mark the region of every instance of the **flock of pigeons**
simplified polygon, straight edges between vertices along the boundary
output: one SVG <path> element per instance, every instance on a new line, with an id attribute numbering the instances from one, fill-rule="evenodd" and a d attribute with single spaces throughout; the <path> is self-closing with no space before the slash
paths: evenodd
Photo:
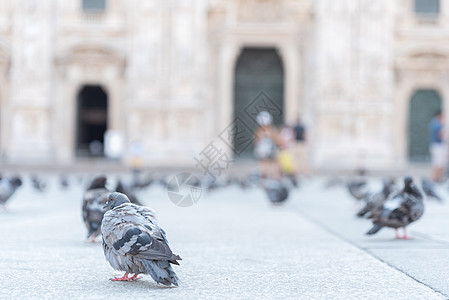
<path id="1" fill-rule="evenodd" d="M 154 179 L 142 180 L 129 187 L 119 179 L 113 191 L 107 188 L 107 177 L 100 175 L 90 180 L 82 197 L 82 215 L 87 231 L 87 239 L 92 242 L 102 241 L 104 255 L 112 268 L 126 273 L 121 277 L 110 278 L 114 281 L 133 281 L 139 279 L 139 274 L 148 274 L 159 284 L 169 286 L 178 284 L 179 280 L 172 267 L 173 264 L 178 265 L 181 257 L 173 253 L 169 246 L 165 231 L 159 226 L 154 213 L 151 209 L 142 205 L 133 191 L 147 187 L 155 182 L 167 187 L 169 182 L 164 176 Z M 419 187 L 412 177 L 405 177 L 399 190 L 393 178 L 384 178 L 381 190 L 374 192 L 368 191 L 368 182 L 362 173 L 357 177 L 345 182 L 345 186 L 350 194 L 363 204 L 357 213 L 358 217 L 370 219 L 373 225 L 366 235 L 373 235 L 385 227 L 394 228 L 396 232 L 396 238 L 407 239 L 406 227 L 411 223 L 419 219 L 424 214 L 424 198 L 426 197 L 442 201 L 435 189 L 434 184 L 427 180 L 422 180 Z M 262 187 L 273 204 L 285 203 L 291 189 L 298 186 L 298 182 L 282 180 L 271 180 L 263 179 L 254 174 L 244 177 L 232 177 L 219 181 L 212 181 L 197 183 L 211 192 L 232 185 L 245 189 L 254 186 Z M 21 178 L 17 176 L 10 177 L 0 177 L 0 202 L 6 212 L 5 204 L 22 184 Z M 47 184 L 36 176 L 32 176 L 31 181 L 33 187 L 39 191 L 45 191 Z M 66 188 L 68 184 L 67 176 L 60 176 L 60 183 L 62 188 Z M 326 183 L 327 188 L 338 183 L 334 178 Z M 398 228 L 403 228 L 403 236 L 398 235 Z"/>
<path id="2" fill-rule="evenodd" d="M 393 179 L 388 177 L 383 179 L 381 190 L 376 192 L 368 192 L 368 185 L 363 173 L 359 173 L 358 177 L 347 182 L 346 187 L 351 196 L 355 199 L 364 203 L 356 215 L 362 218 L 366 218 L 372 221 L 373 226 L 366 234 L 371 235 L 375 234 L 385 227 L 391 228 L 395 229 L 396 238 L 401 239 L 410 239 L 406 232 L 406 227 L 421 218 L 424 212 L 424 198 L 433 199 L 439 201 L 443 201 L 441 197 L 437 192 L 434 183 L 426 179 L 421 179 L 421 186 L 417 185 L 412 177 L 408 176 L 403 179 L 402 187 L 398 189 Z M 403 234 L 401 237 L 398 232 L 398 228 L 403 228 Z M 329 181 L 326 186 L 331 186 Z"/>
<path id="3" fill-rule="evenodd" d="M 105 256 L 113 269 L 125 272 L 122 277 L 111 278 L 115 281 L 132 281 L 140 278 L 138 274 L 149 274 L 156 282 L 167 286 L 178 285 L 178 277 L 170 265 L 174 264 L 179 265 L 180 257 L 172 252 L 168 244 L 165 231 L 158 225 L 154 213 L 148 207 L 142 206 L 134 193 L 119 180 L 113 192 L 106 188 L 107 178 L 103 176 L 97 176 L 90 183 L 83 196 L 82 205 L 82 216 L 88 232 L 87 237 L 91 242 L 95 242 L 97 238 L 101 236 Z M 288 190 L 284 182 L 273 180 L 264 180 L 261 184 L 266 191 L 269 198 L 273 203 L 282 203 L 288 196 Z M 210 191 L 237 183 L 240 188 L 246 189 L 261 179 L 250 175 L 248 178 L 230 178 L 224 182 L 212 181 L 205 187 Z M 134 188 L 142 188 L 152 184 L 152 180 L 134 185 Z M 161 178 L 159 183 L 168 187 L 168 182 Z"/>

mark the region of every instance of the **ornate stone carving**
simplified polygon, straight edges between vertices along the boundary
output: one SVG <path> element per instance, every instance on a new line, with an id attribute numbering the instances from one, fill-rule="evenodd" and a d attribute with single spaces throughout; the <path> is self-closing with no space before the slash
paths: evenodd
<path id="1" fill-rule="evenodd" d="M 282 0 L 247 0 L 243 1 L 238 1 L 238 20 L 242 22 L 277 22 L 281 21 L 284 14 L 284 5 Z"/>

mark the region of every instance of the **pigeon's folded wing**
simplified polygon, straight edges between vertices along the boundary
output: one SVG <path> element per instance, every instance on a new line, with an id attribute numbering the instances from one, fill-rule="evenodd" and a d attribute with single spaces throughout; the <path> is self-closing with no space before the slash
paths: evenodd
<path id="1" fill-rule="evenodd" d="M 104 205 L 107 201 L 107 197 L 109 192 L 108 190 L 103 188 L 98 188 L 100 189 L 94 189 L 86 191 L 83 197 L 82 211 L 83 215 L 83 219 L 86 223 L 88 217 L 89 211 L 93 209 L 97 210 L 106 211 L 103 207 Z"/>
<path id="2" fill-rule="evenodd" d="M 168 241 L 166 237 L 166 233 L 159 225 L 155 216 L 155 214 L 150 208 L 143 206 L 135 206 L 137 213 L 145 218 L 147 222 L 146 221 L 145 227 L 150 228 L 148 229 L 152 230 L 152 235 L 158 238 L 159 239 L 164 240 L 167 245 Z"/>
<path id="3" fill-rule="evenodd" d="M 140 258 L 154 260 L 180 260 L 179 256 L 174 255 L 168 245 L 164 240 L 161 240 L 152 236 L 149 228 L 134 224 L 127 224 L 121 223 L 115 229 L 115 234 L 106 236 L 105 241 L 114 248 L 115 251 L 121 255 L 125 255 L 128 254 Z"/>

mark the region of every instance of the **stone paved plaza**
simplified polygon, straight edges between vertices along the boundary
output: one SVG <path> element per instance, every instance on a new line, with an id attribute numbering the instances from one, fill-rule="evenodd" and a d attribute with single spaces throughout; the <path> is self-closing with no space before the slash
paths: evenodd
<path id="1" fill-rule="evenodd" d="M 86 233 L 81 215 L 81 198 L 84 186 L 71 176 L 71 185 L 66 191 L 59 188 L 55 176 L 48 176 L 49 182 L 48 190 L 42 193 L 33 190 L 28 179 L 7 205 L 8 212 L 0 212 L 0 238 L 2 242 L 0 254 L 0 268 L 3 277 L 0 281 L 0 299 L 7 299 L 189 299 L 228 299 L 232 298 L 251 299 L 444 299 L 449 297 L 449 217 L 449 204 L 426 201 L 426 212 L 421 220 L 411 225 L 409 231 L 415 240 L 395 240 L 393 230 L 385 229 L 370 237 L 363 235 L 371 226 L 369 221 L 355 218 L 357 205 L 342 186 L 324 190 L 324 177 L 304 180 L 300 188 L 292 190 L 288 202 L 280 207 L 271 205 L 263 191 L 256 188 L 242 190 L 235 186 L 224 188 L 210 193 L 204 192 L 201 198 L 194 206 L 186 208 L 177 207 L 169 201 L 166 190 L 158 184 L 138 193 L 141 201 L 155 210 L 161 225 L 167 232 L 172 250 L 183 258 L 181 265 L 174 268 L 181 281 L 178 288 L 167 288 L 156 285 L 149 275 L 136 282 L 112 282 L 108 279 L 116 274 L 105 260 L 100 243 L 86 242 Z M 380 179 L 372 178 L 369 185 L 373 190 L 380 187 Z M 441 185 L 439 192 L 447 196 L 447 188 Z"/>

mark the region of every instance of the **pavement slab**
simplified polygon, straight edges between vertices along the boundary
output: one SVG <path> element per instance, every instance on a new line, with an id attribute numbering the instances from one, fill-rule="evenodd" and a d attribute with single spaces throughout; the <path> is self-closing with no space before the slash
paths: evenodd
<path id="1" fill-rule="evenodd" d="M 303 189 L 294 191 L 293 200 L 290 204 L 301 216 L 358 248 L 365 251 L 394 268 L 449 298 L 449 286 L 447 282 L 449 266 L 449 217 L 449 197 L 448 190 L 442 186 L 438 187 L 439 193 L 446 200 L 442 203 L 432 200 L 425 200 L 425 212 L 422 218 L 408 227 L 408 231 L 413 236 L 413 240 L 398 240 L 394 238 L 394 230 L 385 228 L 372 237 L 364 234 L 371 228 L 372 224 L 369 220 L 355 217 L 356 213 L 360 206 L 349 194 L 344 186 L 327 189 L 319 188 L 324 185 L 322 180 L 313 180 L 303 185 Z M 377 191 L 380 187 L 381 178 L 371 178 L 369 184 L 372 191 Z"/>

